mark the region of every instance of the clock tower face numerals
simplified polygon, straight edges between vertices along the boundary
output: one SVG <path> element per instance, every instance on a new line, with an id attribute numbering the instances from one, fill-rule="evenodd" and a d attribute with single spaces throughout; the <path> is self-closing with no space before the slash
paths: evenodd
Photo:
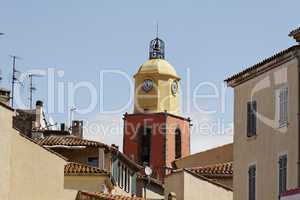
<path id="1" fill-rule="evenodd" d="M 174 96 L 177 94 L 178 90 L 178 82 L 175 80 L 174 80 L 171 85 L 171 91 Z"/>
<path id="2" fill-rule="evenodd" d="M 143 83 L 142 89 L 146 92 L 148 92 L 152 89 L 154 84 L 153 80 L 149 79 L 145 79 Z"/>

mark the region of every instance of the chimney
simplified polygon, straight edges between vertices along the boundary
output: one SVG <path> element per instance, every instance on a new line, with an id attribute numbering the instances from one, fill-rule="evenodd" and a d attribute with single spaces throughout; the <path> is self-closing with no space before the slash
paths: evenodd
<path id="1" fill-rule="evenodd" d="M 39 130 L 43 128 L 44 121 L 43 123 L 43 102 L 39 100 L 37 101 L 36 102 L 36 109 L 35 111 L 36 117 L 35 123 L 35 127 L 38 131 Z"/>
<path id="2" fill-rule="evenodd" d="M 73 134 L 71 135 L 81 138 L 83 137 L 83 121 L 75 120 L 73 121 L 72 122 L 71 132 Z"/>
<path id="3" fill-rule="evenodd" d="M 289 36 L 293 38 L 299 43 L 300 43 L 300 27 L 290 32 Z"/>
<path id="4" fill-rule="evenodd" d="M 61 123 L 60 126 L 61 131 L 65 131 L 66 130 L 65 123 Z"/>
<path id="5" fill-rule="evenodd" d="M 3 104 L 9 105 L 10 97 L 10 91 L 6 89 L 2 88 L 0 88 L 0 102 L 5 103 Z"/>

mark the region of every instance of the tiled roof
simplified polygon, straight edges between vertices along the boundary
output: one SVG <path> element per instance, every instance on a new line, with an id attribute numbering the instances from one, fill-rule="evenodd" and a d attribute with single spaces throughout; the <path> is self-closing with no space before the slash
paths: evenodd
<path id="1" fill-rule="evenodd" d="M 56 152 L 50 149 L 40 145 L 41 144 L 36 143 L 38 142 L 34 140 L 23 134 L 19 132 L 18 132 L 21 137 L 23 137 L 33 143 L 39 146 L 49 152 L 56 155 L 57 156 L 61 158 L 66 161 L 68 160 L 67 158 Z"/>
<path id="2" fill-rule="evenodd" d="M 133 167 L 137 170 L 143 169 L 143 167 L 128 157 L 128 156 L 121 152 L 116 148 L 112 146 L 111 146 L 109 150 L 118 157 L 118 158 L 132 167 Z"/>
<path id="3" fill-rule="evenodd" d="M 200 167 L 197 167 L 186 169 L 200 175 L 207 177 L 232 177 L 233 175 L 233 166 L 232 162 L 227 162 L 229 163 L 223 163 L 212 165 Z"/>
<path id="4" fill-rule="evenodd" d="M 107 171 L 100 169 L 96 167 L 89 166 L 84 164 L 76 163 L 69 163 L 65 165 L 64 170 L 65 175 L 109 175 L 109 173 Z"/>
<path id="5" fill-rule="evenodd" d="M 143 198 L 137 197 L 128 197 L 119 195 L 115 195 L 102 193 L 97 193 L 85 192 L 79 191 L 77 196 L 76 200 L 143 200 Z"/>
<path id="6" fill-rule="evenodd" d="M 73 136 L 49 136 L 42 139 L 38 139 L 37 141 L 40 145 L 47 146 L 79 146 L 96 147 L 104 147 L 108 148 L 108 146 L 100 142 L 88 140 Z"/>
<path id="7" fill-rule="evenodd" d="M 300 27 L 298 27 L 298 28 L 294 30 L 289 33 L 289 36 L 294 36 L 295 34 L 299 34 L 300 30 Z"/>
<path id="8" fill-rule="evenodd" d="M 287 54 L 300 48 L 300 45 L 295 45 L 278 53 L 254 65 L 234 75 L 233 75 L 225 80 L 225 83 L 226 81 L 228 85 L 232 85 L 228 82 L 230 82 L 236 79 L 242 77 L 244 80 L 245 78 L 244 76 L 252 75 L 258 72 L 262 71 L 262 72 L 266 70 L 263 68 L 260 70 L 261 67 L 266 64 L 274 60 L 275 60 L 276 63 L 276 59 Z"/>

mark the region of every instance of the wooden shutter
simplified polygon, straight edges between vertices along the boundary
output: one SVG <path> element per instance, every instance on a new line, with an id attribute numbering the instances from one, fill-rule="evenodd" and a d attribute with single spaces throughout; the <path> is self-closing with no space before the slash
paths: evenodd
<path id="1" fill-rule="evenodd" d="M 286 125 L 288 121 L 288 89 L 289 88 L 285 87 L 281 89 L 280 89 L 278 98 L 279 104 L 279 127 L 282 127 Z"/>
<path id="2" fill-rule="evenodd" d="M 247 104 L 247 137 L 251 137 L 251 104 L 249 101 Z"/>
<path id="3" fill-rule="evenodd" d="M 287 185 L 287 155 L 282 155 L 284 156 L 280 156 L 279 161 L 279 195 L 280 197 L 281 193 L 286 191 Z"/>
<path id="4" fill-rule="evenodd" d="M 254 165 L 252 166 L 250 166 L 249 169 L 248 174 L 249 172 L 249 191 L 248 191 L 249 193 L 248 198 L 249 196 L 249 200 L 255 200 L 256 198 L 256 166 Z"/>
<path id="5" fill-rule="evenodd" d="M 253 102 L 248 102 L 247 105 L 247 137 L 250 137 L 256 135 L 256 125 L 257 121 L 256 116 L 257 109 L 257 105 L 256 101 L 251 101 Z"/>

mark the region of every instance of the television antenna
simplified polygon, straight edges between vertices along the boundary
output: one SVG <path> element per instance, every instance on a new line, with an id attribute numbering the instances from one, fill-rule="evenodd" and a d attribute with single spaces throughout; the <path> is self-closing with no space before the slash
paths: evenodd
<path id="1" fill-rule="evenodd" d="M 36 77 L 41 77 L 44 75 L 36 74 L 31 74 L 31 73 L 28 75 L 30 83 L 29 92 L 30 93 L 29 100 L 30 109 L 32 109 L 33 105 L 33 92 L 37 90 L 37 89 L 33 84 L 33 78 Z"/>
<path id="2" fill-rule="evenodd" d="M 15 85 L 16 83 L 20 83 L 20 82 L 17 78 L 16 74 L 20 71 L 16 70 L 16 60 L 18 59 L 22 59 L 19 57 L 14 55 L 10 55 L 10 56 L 12 59 L 12 73 L 11 92 L 12 93 L 11 96 L 11 106 L 13 109 L 14 105 L 14 93 Z"/>

